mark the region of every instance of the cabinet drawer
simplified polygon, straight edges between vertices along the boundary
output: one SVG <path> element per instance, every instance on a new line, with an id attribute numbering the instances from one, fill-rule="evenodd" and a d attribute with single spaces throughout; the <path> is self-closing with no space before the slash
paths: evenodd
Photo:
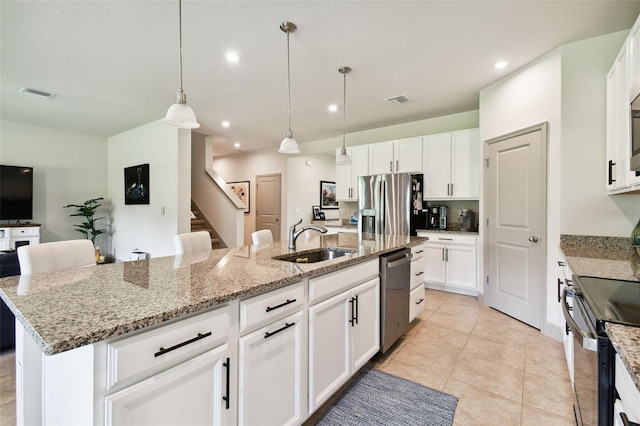
<path id="1" fill-rule="evenodd" d="M 425 248 L 423 244 L 419 244 L 421 245 L 413 246 L 412 245 L 411 250 L 413 257 L 414 262 L 415 260 L 423 258 L 424 254 L 424 248 Z"/>
<path id="2" fill-rule="evenodd" d="M 39 234 L 39 228 L 37 227 L 25 227 L 23 228 L 9 228 L 9 235 L 13 237 L 30 236 L 38 236 Z"/>
<path id="3" fill-rule="evenodd" d="M 412 260 L 411 265 L 410 271 L 411 275 L 411 280 L 410 289 L 414 290 L 413 289 L 420 285 L 424 283 L 424 272 L 425 264 L 424 260 L 421 256 L 420 258 Z"/>
<path id="4" fill-rule="evenodd" d="M 108 364 L 107 385 L 108 389 L 125 381 L 137 380 L 166 369 L 176 364 L 214 347 L 227 340 L 231 322 L 229 308 L 225 307 L 189 318 L 136 335 L 107 343 Z"/>
<path id="5" fill-rule="evenodd" d="M 413 321 L 417 316 L 424 308 L 425 304 L 425 291 L 424 286 L 419 286 L 410 292 L 410 298 L 409 317 L 409 321 Z"/>
<path id="6" fill-rule="evenodd" d="M 284 317 L 302 308 L 304 301 L 305 292 L 304 287 L 304 282 L 300 282 L 290 286 L 253 297 L 240 302 L 240 332 L 243 333 L 249 329 L 253 329 Z"/>
<path id="7" fill-rule="evenodd" d="M 379 275 L 379 261 L 377 257 L 376 259 L 335 272 L 320 276 L 309 280 L 309 305 L 316 303 L 350 288 L 357 284 L 367 281 Z"/>
<path id="8" fill-rule="evenodd" d="M 428 234 L 429 242 L 430 243 L 455 244 L 476 245 L 476 237 L 472 236 L 457 234 L 447 234 L 444 233 L 440 234 Z"/>
<path id="9" fill-rule="evenodd" d="M 615 387 L 620 397 L 622 407 L 629 420 L 636 423 L 640 422 L 640 392 L 636 386 L 618 354 L 615 354 Z"/>

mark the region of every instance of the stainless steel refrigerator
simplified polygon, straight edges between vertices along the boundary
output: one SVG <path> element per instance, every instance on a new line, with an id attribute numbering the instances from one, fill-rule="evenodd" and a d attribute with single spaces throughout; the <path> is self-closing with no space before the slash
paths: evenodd
<path id="1" fill-rule="evenodd" d="M 385 234 L 408 235 L 416 236 L 416 229 L 426 227 L 425 215 L 422 211 L 423 174 L 399 173 L 358 177 L 359 231 L 362 235 Z"/>

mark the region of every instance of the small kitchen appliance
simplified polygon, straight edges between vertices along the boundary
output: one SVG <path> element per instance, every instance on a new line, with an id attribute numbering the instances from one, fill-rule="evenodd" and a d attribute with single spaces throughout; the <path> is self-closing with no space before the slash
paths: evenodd
<path id="1" fill-rule="evenodd" d="M 427 214 L 427 229 L 440 229 L 440 206 L 428 206 L 426 210 Z"/>
<path id="2" fill-rule="evenodd" d="M 461 231 L 475 231 L 475 212 L 470 209 L 461 209 L 459 215 L 459 219 L 461 226 Z"/>
<path id="3" fill-rule="evenodd" d="M 442 229 L 446 229 L 447 227 L 447 206 L 439 206 L 439 228 Z"/>

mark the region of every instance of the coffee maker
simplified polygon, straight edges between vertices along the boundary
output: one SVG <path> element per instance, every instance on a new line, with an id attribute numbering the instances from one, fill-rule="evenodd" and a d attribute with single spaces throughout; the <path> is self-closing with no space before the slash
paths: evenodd
<path id="1" fill-rule="evenodd" d="M 470 209 L 461 209 L 459 213 L 459 219 L 461 226 L 461 231 L 475 231 L 475 212 Z"/>
<path id="2" fill-rule="evenodd" d="M 442 206 L 427 206 L 426 210 L 427 212 L 427 229 L 446 229 L 447 225 L 447 206 L 440 205 Z"/>

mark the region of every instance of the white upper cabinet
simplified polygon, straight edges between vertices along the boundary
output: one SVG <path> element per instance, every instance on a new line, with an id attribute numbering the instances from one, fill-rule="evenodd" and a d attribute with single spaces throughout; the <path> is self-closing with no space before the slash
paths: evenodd
<path id="1" fill-rule="evenodd" d="M 422 171 L 422 137 L 397 140 L 395 141 L 377 143 L 369 145 L 369 174 L 373 175 L 378 174 L 413 172 L 418 173 Z"/>
<path id="2" fill-rule="evenodd" d="M 640 92 L 640 15 L 636 21 L 631 30 L 628 43 L 629 43 L 629 59 L 630 67 L 629 86 L 630 90 L 629 97 L 629 104 Z"/>
<path id="3" fill-rule="evenodd" d="M 423 150 L 424 199 L 440 200 L 445 199 L 479 199 L 480 166 L 481 162 L 479 136 L 478 128 L 455 132 L 438 134 L 424 137 Z"/>
<path id="4" fill-rule="evenodd" d="M 352 164 L 343 166 L 336 165 L 336 189 L 337 201 L 357 201 L 357 181 L 359 176 L 365 176 L 369 174 L 368 170 L 369 164 L 369 145 L 360 145 L 346 148 L 348 154 L 351 160 Z M 336 149 L 336 158 L 340 155 L 341 149 Z"/>

